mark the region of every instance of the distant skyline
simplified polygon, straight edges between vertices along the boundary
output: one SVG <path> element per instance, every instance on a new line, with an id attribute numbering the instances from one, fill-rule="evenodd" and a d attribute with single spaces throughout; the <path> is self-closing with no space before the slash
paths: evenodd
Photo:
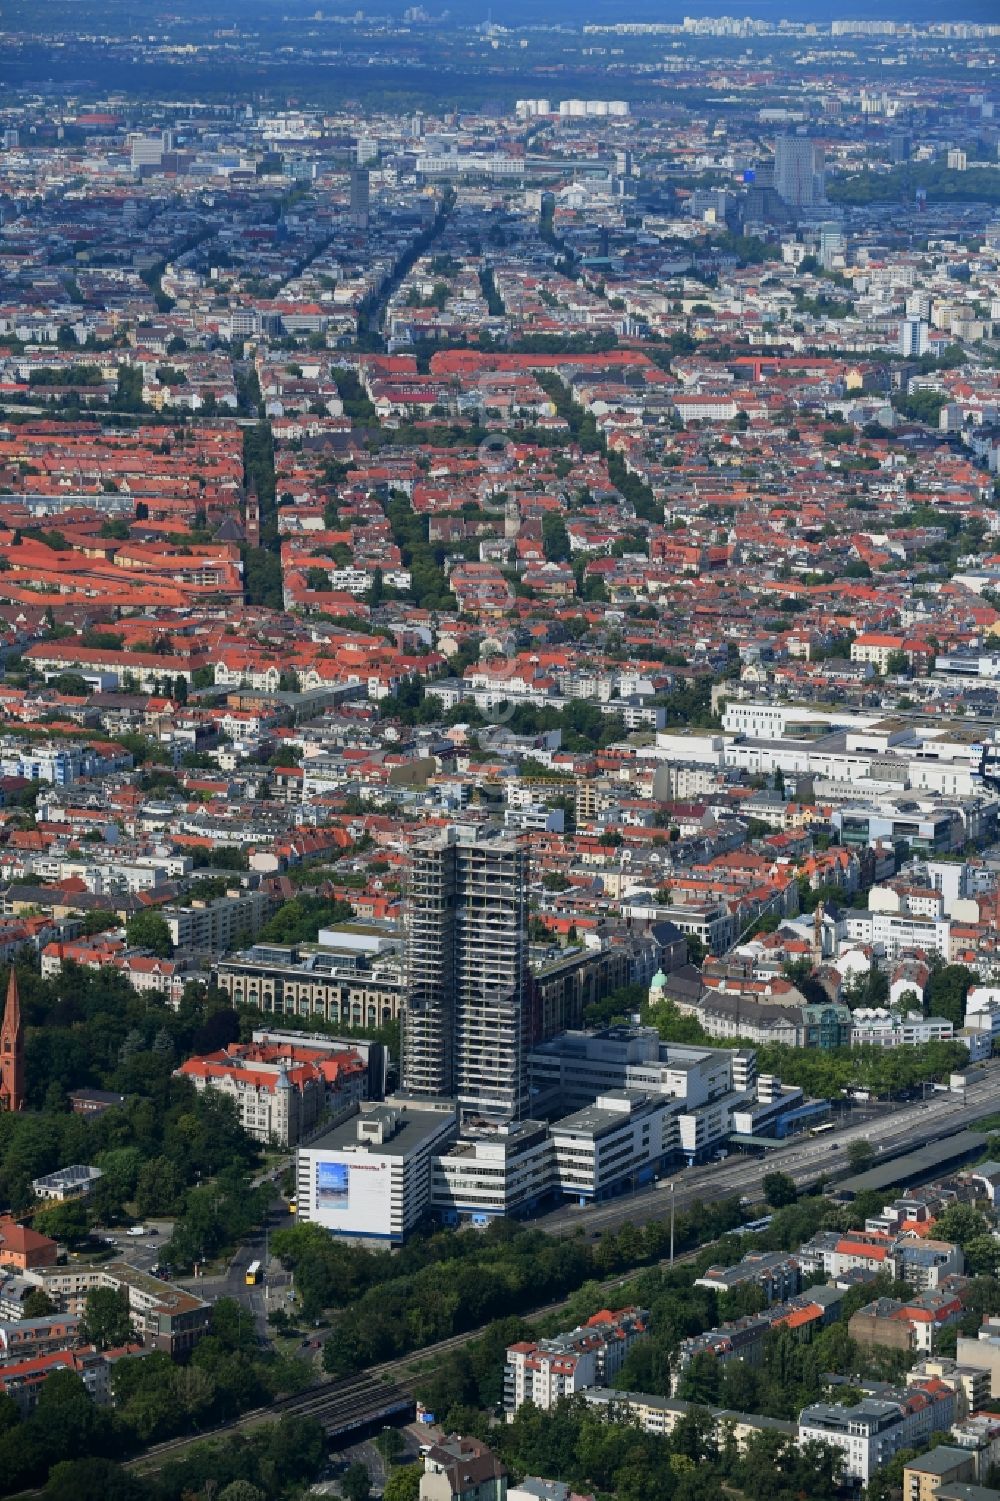
<path id="1" fill-rule="evenodd" d="M 553 0 L 541 13 L 532 0 L 451 0 L 446 4 L 436 0 L 423 0 L 424 8 L 432 15 L 448 10 L 452 18 L 462 23 L 484 19 L 489 12 L 500 25 L 512 20 L 522 24 L 544 21 L 599 21 L 605 23 L 630 20 L 680 22 L 686 16 L 742 16 L 771 20 L 786 19 L 827 23 L 832 19 L 881 19 L 927 23 L 944 19 L 977 23 L 1000 22 L 1000 12 L 995 0 L 964 0 L 945 16 L 936 0 L 848 0 L 691 0 L 626 0 L 590 0 L 584 7 L 572 0 Z M 363 7 L 373 13 L 396 9 L 396 3 L 386 5 L 375 0 Z M 330 11 L 355 8 L 353 0 L 318 7 Z M 402 10 L 414 0 L 397 0 Z"/>

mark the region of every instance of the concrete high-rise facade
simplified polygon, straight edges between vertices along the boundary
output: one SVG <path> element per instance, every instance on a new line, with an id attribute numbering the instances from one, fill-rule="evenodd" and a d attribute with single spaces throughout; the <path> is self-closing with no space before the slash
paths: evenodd
<path id="1" fill-rule="evenodd" d="M 370 203 L 370 177 L 367 167 L 356 167 L 351 170 L 350 179 L 350 215 L 353 223 L 359 227 L 367 227 L 369 221 Z"/>
<path id="2" fill-rule="evenodd" d="M 527 1051 L 530 1039 L 530 975 L 528 965 L 528 856 L 522 841 L 483 826 L 453 826 L 417 842 L 411 852 L 408 886 L 406 999 L 402 1027 L 402 1081 L 404 1089 L 418 1095 L 456 1099 L 463 1119 L 513 1120 L 523 1115 L 527 1099 Z"/>
<path id="3" fill-rule="evenodd" d="M 813 208 L 823 200 L 823 163 L 822 152 L 811 139 L 803 136 L 780 137 L 775 144 L 775 185 L 778 195 L 787 206 L 794 208 Z"/>

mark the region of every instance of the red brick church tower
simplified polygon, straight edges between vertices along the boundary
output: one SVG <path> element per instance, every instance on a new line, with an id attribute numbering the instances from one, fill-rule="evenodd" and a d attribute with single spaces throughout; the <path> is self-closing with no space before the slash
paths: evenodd
<path id="1" fill-rule="evenodd" d="M 23 1029 L 16 976 L 12 968 L 10 977 L 2 1026 L 0 1026 L 0 1110 L 22 1111 L 25 1106 Z"/>

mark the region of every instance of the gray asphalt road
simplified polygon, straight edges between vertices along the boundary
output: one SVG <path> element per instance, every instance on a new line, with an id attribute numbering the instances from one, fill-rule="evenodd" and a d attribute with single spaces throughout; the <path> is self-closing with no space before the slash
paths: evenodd
<path id="1" fill-rule="evenodd" d="M 231 1298 L 242 1304 L 253 1316 L 259 1338 L 265 1343 L 270 1341 L 270 1330 L 267 1320 L 268 1310 L 285 1304 L 291 1279 L 274 1256 L 268 1255 L 265 1248 L 271 1233 L 295 1224 L 295 1217 L 287 1213 L 282 1204 L 271 1209 L 266 1236 L 263 1228 L 249 1237 L 241 1244 L 223 1275 L 178 1279 L 179 1285 L 187 1287 L 209 1301 L 224 1297 Z M 253 1260 L 264 1262 L 264 1280 L 255 1286 L 246 1285 L 246 1269 Z"/>

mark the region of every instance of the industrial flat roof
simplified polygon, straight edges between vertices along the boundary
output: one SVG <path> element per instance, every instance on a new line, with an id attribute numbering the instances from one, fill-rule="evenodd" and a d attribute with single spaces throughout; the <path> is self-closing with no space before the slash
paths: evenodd
<path id="1" fill-rule="evenodd" d="M 928 1144 L 914 1151 L 879 1164 L 838 1184 L 838 1189 L 858 1193 L 897 1186 L 916 1185 L 925 1182 L 939 1169 L 972 1154 L 984 1147 L 988 1139 L 986 1133 L 964 1130 L 940 1142 Z"/>
<path id="2" fill-rule="evenodd" d="M 359 1155 L 405 1157 L 457 1118 L 446 1110 L 420 1109 L 408 1104 L 394 1105 L 388 1107 L 398 1113 L 398 1126 L 391 1136 L 381 1143 L 357 1140 L 357 1123 L 376 1112 L 370 1111 L 354 1114 L 299 1150 L 310 1154 L 327 1151 L 348 1152 Z"/>

